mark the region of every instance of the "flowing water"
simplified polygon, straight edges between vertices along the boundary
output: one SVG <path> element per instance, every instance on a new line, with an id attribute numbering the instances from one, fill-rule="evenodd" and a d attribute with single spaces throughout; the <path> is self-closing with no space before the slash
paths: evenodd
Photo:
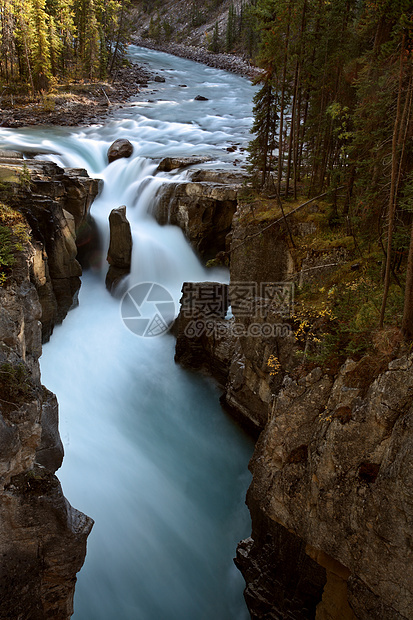
<path id="1" fill-rule="evenodd" d="M 102 270 L 92 270 L 83 275 L 79 306 L 70 312 L 62 326 L 57 327 L 41 358 L 42 381 L 59 396 L 60 427 L 65 449 L 64 464 L 58 474 L 69 502 L 96 520 L 88 542 L 87 560 L 77 579 L 74 620 L 241 620 L 249 616 L 242 598 L 243 580 L 232 562 L 237 541 L 249 534 L 250 526 L 244 499 L 249 480 L 247 466 L 253 444 L 219 408 L 219 393 L 213 382 L 174 365 L 174 338 L 168 334 L 155 338 L 141 338 L 128 331 L 121 319 L 119 300 L 106 293 Z M 234 160 L 243 158 L 241 151 L 227 152 L 230 145 L 246 146 L 251 122 L 251 101 L 254 89 L 246 79 L 182 59 L 132 46 L 129 55 L 165 76 L 165 83 L 152 83 L 133 98 L 130 105 L 118 109 L 104 125 L 78 129 L 53 128 L 12 130 L 0 129 L 1 146 L 41 152 L 61 166 L 85 167 L 91 176 L 104 179 L 104 189 L 91 208 L 106 244 L 108 235 L 107 217 L 111 209 L 125 203 L 133 235 L 132 271 L 125 286 L 154 281 L 168 288 L 177 303 L 182 281 L 227 280 L 226 270 L 207 271 L 200 263 L 177 227 L 159 226 L 151 216 L 160 184 L 185 178 L 186 173 L 155 173 L 158 161 L 165 156 L 209 155 L 214 161 L 203 166 L 234 168 Z M 106 150 L 119 137 L 126 137 L 134 144 L 134 156 L 107 165 Z M 196 94 L 207 97 L 209 101 L 195 101 Z"/>

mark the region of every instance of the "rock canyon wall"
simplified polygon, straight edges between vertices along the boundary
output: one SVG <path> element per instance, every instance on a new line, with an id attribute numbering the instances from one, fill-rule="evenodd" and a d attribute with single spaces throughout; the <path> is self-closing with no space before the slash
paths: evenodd
<path id="1" fill-rule="evenodd" d="M 217 229 L 215 237 L 226 234 L 225 248 L 230 261 L 231 285 L 212 283 L 184 284 L 180 312 L 175 328 L 177 337 L 176 360 L 188 368 L 214 376 L 223 389 L 222 402 L 258 440 L 250 468 L 254 477 L 246 499 L 252 516 L 252 535 L 238 546 L 236 563 L 246 579 L 245 596 L 252 618 L 406 620 L 413 615 L 413 578 L 411 554 L 413 502 L 412 452 L 413 355 L 389 358 L 380 370 L 372 357 L 346 361 L 341 367 L 306 367 L 298 362 L 296 337 L 290 327 L 291 284 L 309 278 L 319 287 L 317 275 L 339 267 L 346 258 L 345 247 L 308 255 L 298 261 L 284 222 L 259 221 L 253 216 L 251 206 L 239 200 L 230 228 Z M 297 245 L 304 244 L 311 227 L 289 218 Z M 181 225 L 190 240 L 195 237 L 189 221 Z M 268 363 L 271 358 L 276 360 L 277 368 Z M 279 283 L 270 291 L 270 283 Z"/>
<path id="2" fill-rule="evenodd" d="M 25 216 L 27 239 L 16 248 L 14 263 L 0 292 L 0 554 L 2 559 L 0 577 L 0 618 L 14 620 L 18 618 L 65 620 L 73 614 L 73 598 L 76 578 L 85 558 L 87 537 L 94 523 L 90 518 L 70 506 L 64 496 L 55 471 L 60 467 L 63 457 L 63 449 L 58 430 L 58 406 L 55 396 L 41 384 L 39 362 L 43 342 L 49 338 L 55 324 L 61 321 L 75 301 L 80 282 L 81 267 L 77 261 L 76 235 L 86 226 L 89 207 L 98 190 L 98 183 L 81 170 L 63 170 L 51 163 L 22 159 L 19 154 L 6 153 L 0 159 L 1 179 L 7 179 L 7 204 Z"/>

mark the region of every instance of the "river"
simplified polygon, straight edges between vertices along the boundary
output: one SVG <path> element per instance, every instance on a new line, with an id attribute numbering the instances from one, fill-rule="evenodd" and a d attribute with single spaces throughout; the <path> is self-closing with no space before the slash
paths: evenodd
<path id="1" fill-rule="evenodd" d="M 74 620 L 243 620 L 249 617 L 242 595 L 244 581 L 232 562 L 237 542 L 250 533 L 249 515 L 244 503 L 250 478 L 247 467 L 253 448 L 251 440 L 221 411 L 218 390 L 210 379 L 185 371 L 174 363 L 174 338 L 167 333 L 159 337 L 139 337 L 127 329 L 121 318 L 120 302 L 105 291 L 103 270 L 98 268 L 84 273 L 78 307 L 71 311 L 61 326 L 56 327 L 50 342 L 44 347 L 41 363 L 43 383 L 58 395 L 60 410 L 60 430 L 65 449 L 64 463 L 58 474 L 68 501 L 95 519 L 84 567 L 77 577 Z M 130 46 L 131 59 L 146 64 L 165 78 L 165 83 L 152 82 L 125 106 L 116 110 L 104 124 L 85 128 L 60 128 L 0 129 L 2 147 L 42 151 L 43 156 L 63 166 L 86 168 L 91 176 L 104 179 L 104 189 L 91 208 L 106 244 L 108 235 L 107 217 L 111 209 L 125 203 L 133 234 L 132 272 L 124 287 L 146 282 L 157 282 L 165 287 L 177 304 L 182 281 L 228 280 L 226 270 L 205 270 L 177 227 L 159 226 L 151 216 L 160 184 L 185 178 L 185 172 L 154 174 L 160 158 L 167 156 L 209 155 L 214 160 L 203 167 L 234 167 L 234 159 L 245 160 L 240 148 L 248 142 L 254 86 L 241 77 L 162 53 Z M 113 141 L 124 136 L 134 144 L 134 156 L 107 164 L 106 150 Z M 204 96 L 208 101 L 195 101 L 196 94 Z M 226 149 L 236 144 L 235 153 Z"/>

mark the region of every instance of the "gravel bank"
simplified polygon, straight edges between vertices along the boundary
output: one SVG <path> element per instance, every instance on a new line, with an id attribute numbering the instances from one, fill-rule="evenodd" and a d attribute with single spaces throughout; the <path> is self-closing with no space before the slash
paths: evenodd
<path id="1" fill-rule="evenodd" d="M 136 45 L 151 49 L 162 51 L 177 56 L 205 64 L 212 67 L 228 71 L 253 79 L 259 76 L 263 72 L 239 56 L 223 53 L 212 53 L 201 47 L 186 45 L 170 42 L 166 42 L 158 43 L 153 40 L 135 35 L 132 38 L 132 42 Z"/>

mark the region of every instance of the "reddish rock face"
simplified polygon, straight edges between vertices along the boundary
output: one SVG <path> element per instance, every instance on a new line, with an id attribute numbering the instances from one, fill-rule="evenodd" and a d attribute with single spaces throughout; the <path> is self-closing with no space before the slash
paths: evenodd
<path id="1" fill-rule="evenodd" d="M 109 163 L 111 163 L 116 160 L 122 158 L 128 158 L 132 155 L 133 151 L 133 146 L 128 139 L 118 139 L 109 147 L 107 155 L 108 155 L 108 159 Z"/>

